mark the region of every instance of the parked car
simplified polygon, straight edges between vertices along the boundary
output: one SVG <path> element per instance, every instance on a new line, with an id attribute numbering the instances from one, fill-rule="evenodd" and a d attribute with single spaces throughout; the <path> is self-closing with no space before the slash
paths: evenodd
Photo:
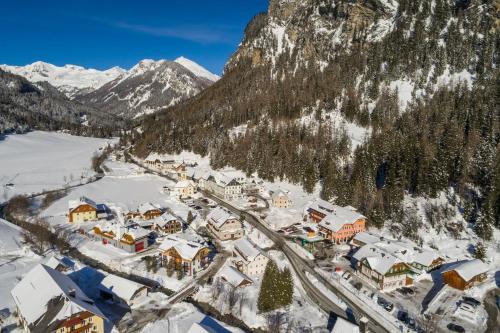
<path id="1" fill-rule="evenodd" d="M 409 317 L 408 316 L 408 312 L 404 311 L 399 311 L 397 315 L 397 319 L 405 323 L 406 323 Z"/>
<path id="2" fill-rule="evenodd" d="M 389 302 L 388 302 L 384 305 L 384 309 L 389 312 L 391 312 L 394 308 L 394 304 Z"/>
<path id="3" fill-rule="evenodd" d="M 460 309 L 467 312 L 472 313 L 476 312 L 475 311 L 475 307 L 465 303 L 461 303 L 459 306 Z"/>
<path id="4" fill-rule="evenodd" d="M 481 302 L 476 299 L 472 297 L 464 296 L 463 299 L 464 303 L 469 304 L 475 307 L 481 305 Z"/>
<path id="5" fill-rule="evenodd" d="M 409 328 L 415 330 L 417 326 L 416 327 L 416 322 L 414 318 L 410 317 L 409 316 L 406 322 Z"/>
<path id="6" fill-rule="evenodd" d="M 379 296 L 377 299 L 377 304 L 381 306 L 383 306 L 388 302 L 385 299 Z"/>
<path id="7" fill-rule="evenodd" d="M 451 323 L 450 322 L 447 326 L 447 328 L 451 331 L 459 333 L 465 333 L 465 329 L 462 326 Z"/>
<path id="8" fill-rule="evenodd" d="M 352 275 L 348 272 L 345 272 L 342 276 L 345 280 L 349 280 L 351 276 Z"/>
<path id="9" fill-rule="evenodd" d="M 404 290 L 402 291 L 409 295 L 413 295 L 411 296 L 415 295 L 415 292 L 413 288 L 407 287 L 403 287 L 400 289 Z"/>

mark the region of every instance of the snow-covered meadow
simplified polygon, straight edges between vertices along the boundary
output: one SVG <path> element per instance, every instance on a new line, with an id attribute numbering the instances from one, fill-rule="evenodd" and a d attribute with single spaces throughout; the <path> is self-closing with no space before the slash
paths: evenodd
<path id="1" fill-rule="evenodd" d="M 113 140 L 74 136 L 62 133 L 36 131 L 25 134 L 16 134 L 0 137 L 0 201 L 4 201 L 18 194 L 38 193 L 44 190 L 61 188 L 67 184 L 77 184 L 83 179 L 91 177 L 94 173 L 91 168 L 91 160 L 94 154 Z"/>

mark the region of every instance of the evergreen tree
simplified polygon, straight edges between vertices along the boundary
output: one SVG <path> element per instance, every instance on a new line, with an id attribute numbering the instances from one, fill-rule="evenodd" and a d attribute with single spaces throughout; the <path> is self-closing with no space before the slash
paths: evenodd
<path id="1" fill-rule="evenodd" d="M 281 272 L 274 261 L 270 260 L 267 265 L 264 274 L 259 295 L 257 304 L 259 312 L 263 313 L 271 311 L 291 304 L 293 295 L 293 279 L 290 271 L 287 267 Z"/>
<path id="2" fill-rule="evenodd" d="M 480 243 L 477 243 L 474 249 L 474 258 L 482 260 L 486 257 L 486 249 L 483 243 L 482 242 L 478 242 Z"/>
<path id="3" fill-rule="evenodd" d="M 486 203 L 482 208 L 478 215 L 474 228 L 474 230 L 478 236 L 485 240 L 491 240 L 493 232 L 492 229 L 494 222 L 493 212 L 489 204 Z"/>

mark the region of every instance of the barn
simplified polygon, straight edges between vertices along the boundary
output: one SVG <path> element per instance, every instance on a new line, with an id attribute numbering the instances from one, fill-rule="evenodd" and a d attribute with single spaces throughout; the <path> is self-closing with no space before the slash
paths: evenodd
<path id="1" fill-rule="evenodd" d="M 479 259 L 472 260 L 461 262 L 451 266 L 451 267 L 444 271 L 442 273 L 443 282 L 456 289 L 463 290 L 468 289 L 484 281 L 487 276 L 488 266 Z"/>

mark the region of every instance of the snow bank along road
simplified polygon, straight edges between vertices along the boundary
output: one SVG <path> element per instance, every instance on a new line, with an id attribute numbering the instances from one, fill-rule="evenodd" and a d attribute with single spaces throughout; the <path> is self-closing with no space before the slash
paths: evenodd
<path id="1" fill-rule="evenodd" d="M 364 316 L 369 320 L 369 330 L 376 333 L 400 333 L 401 331 L 396 325 L 385 317 L 374 310 L 367 304 L 356 298 L 351 292 L 339 284 L 335 286 L 318 274 L 310 264 L 302 258 L 287 245 L 283 237 L 270 229 L 256 217 L 244 210 L 238 208 L 218 197 L 205 191 L 199 191 L 206 196 L 214 200 L 234 213 L 245 217 L 245 220 L 262 232 L 286 255 L 303 286 L 311 299 L 319 305 L 321 309 L 328 313 L 332 312 L 337 315 L 348 320 L 358 320 Z M 350 313 L 344 310 L 331 300 L 314 285 L 307 276 L 306 272 L 312 275 L 327 288 L 337 294 L 354 312 Z M 132 158 L 133 163 L 145 169 L 154 174 L 173 181 L 175 179 L 164 174 L 148 168 Z"/>

